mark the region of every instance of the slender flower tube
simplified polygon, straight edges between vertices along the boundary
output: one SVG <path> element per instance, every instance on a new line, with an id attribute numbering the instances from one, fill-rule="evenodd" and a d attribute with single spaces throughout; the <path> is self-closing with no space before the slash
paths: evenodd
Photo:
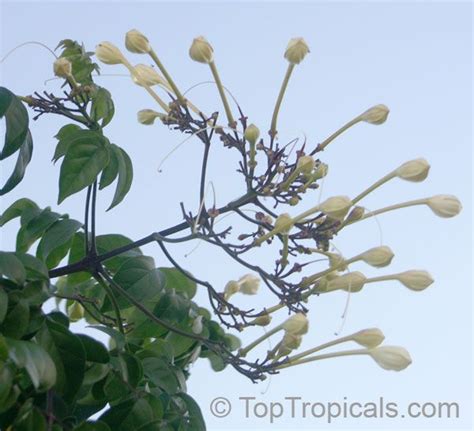
<path id="1" fill-rule="evenodd" d="M 189 52 L 190 57 L 195 61 L 202 63 L 208 64 L 215 81 L 221 99 L 224 107 L 229 125 L 232 129 L 236 127 L 236 122 L 233 117 L 225 92 L 224 87 L 222 83 L 214 60 L 213 49 L 209 42 L 201 35 L 193 40 Z"/>
<path id="2" fill-rule="evenodd" d="M 301 62 L 309 51 L 309 48 L 303 38 L 294 38 L 289 41 L 284 57 L 288 60 L 289 64 L 281 86 L 279 94 L 273 112 L 270 130 L 270 135 L 273 139 L 277 133 L 277 123 L 279 111 L 291 76 L 295 66 Z"/>
<path id="3" fill-rule="evenodd" d="M 277 369 L 281 369 L 314 361 L 333 358 L 346 356 L 365 355 L 371 356 L 378 365 L 387 370 L 400 371 L 408 367 L 413 362 L 408 352 L 403 347 L 395 346 L 381 346 L 371 349 L 359 349 L 336 352 L 318 355 L 313 356 L 294 361 L 287 362 L 277 367 Z"/>
<path id="4" fill-rule="evenodd" d="M 321 151 L 325 149 L 328 145 L 344 132 L 356 124 L 360 122 L 367 122 L 370 124 L 378 125 L 383 123 L 386 119 L 389 112 L 388 108 L 384 105 L 376 105 L 363 113 L 351 120 L 327 138 L 318 146 L 318 150 Z"/>
<path id="5" fill-rule="evenodd" d="M 353 203 L 357 203 L 373 191 L 392 179 L 397 177 L 404 180 L 414 182 L 420 182 L 427 178 L 430 168 L 429 162 L 422 158 L 412 160 L 404 163 L 394 170 L 377 181 L 353 199 Z"/>

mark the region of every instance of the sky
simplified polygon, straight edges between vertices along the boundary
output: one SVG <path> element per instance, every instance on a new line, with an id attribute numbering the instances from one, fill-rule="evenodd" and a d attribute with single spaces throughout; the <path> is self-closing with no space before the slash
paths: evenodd
<path id="1" fill-rule="evenodd" d="M 395 251 L 394 263 L 384 271 L 354 265 L 368 276 L 411 269 L 428 269 L 435 279 L 434 285 L 418 294 L 394 282 L 371 286 L 357 294 L 333 293 L 310 301 L 310 333 L 304 337 L 302 349 L 366 328 L 378 327 L 386 334 L 386 344 L 402 345 L 409 350 L 414 363 L 401 373 L 383 371 L 368 357 L 341 358 L 291 368 L 256 386 L 231 369 L 215 374 L 205 360 L 199 360 L 192 368 L 187 390 L 200 404 L 210 430 L 326 429 L 472 429 L 472 4 L 465 2 L 169 2 L 84 2 L 1 1 L 1 57 L 23 42 L 37 41 L 53 48 L 64 38 L 80 40 L 91 52 L 99 41 L 110 41 L 123 48 L 124 33 L 134 27 L 144 32 L 182 90 L 211 79 L 209 69 L 188 59 L 188 49 L 193 38 L 203 34 L 213 45 L 219 74 L 251 121 L 263 131 L 268 129 L 274 102 L 287 65 L 282 55 L 290 38 L 304 36 L 312 51 L 294 71 L 280 114 L 279 135 L 281 142 L 298 137 L 315 145 L 357 114 L 378 103 L 385 103 L 391 111 L 387 122 L 379 127 L 360 123 L 331 144 L 320 158 L 330 166 L 321 193 L 310 194 L 300 208 L 308 208 L 320 199 L 339 194 L 354 196 L 403 162 L 423 156 L 432 164 L 429 178 L 421 184 L 393 180 L 363 200 L 369 209 L 442 193 L 458 195 L 464 206 L 460 216 L 446 220 L 435 217 L 425 206 L 389 213 L 357 224 L 343 231 L 333 243 L 347 257 L 383 243 Z M 103 65 L 97 82 L 112 91 L 117 111 L 106 135 L 130 154 L 135 168 L 134 184 L 124 203 L 106 214 L 113 190 L 100 193 L 98 228 L 100 234 L 119 232 L 136 239 L 181 221 L 180 201 L 192 210 L 198 207 L 199 141 L 186 141 L 158 168 L 163 159 L 182 142 L 182 136 L 160 125 L 145 127 L 136 122 L 136 111 L 156 106 L 143 90 L 132 83 L 121 67 Z M 31 197 L 38 203 L 81 219 L 84 196 L 76 194 L 57 207 L 56 200 L 59 167 L 50 163 L 55 145 L 54 136 L 63 121 L 57 118 L 43 118 L 31 125 L 36 151 L 24 180 L 14 191 L 1 199 L 1 209 L 21 197 Z M 328 417 L 302 417 L 299 407 L 292 412 L 285 397 L 300 397 L 302 402 L 327 404 L 333 402 L 397 402 L 401 409 L 413 402 L 425 403 L 456 402 L 459 406 L 460 418 L 336 418 L 328 425 Z M 23 96 L 38 90 L 59 91 L 58 81 L 52 80 L 53 55 L 38 45 L 27 45 L 15 51 L 1 64 L 0 84 Z M 228 280 L 240 277 L 245 271 L 220 252 L 205 245 L 190 244 L 173 248 L 173 255 L 188 270 L 221 289 Z M 219 207 L 241 195 L 245 189 L 236 172 L 237 155 L 216 145 L 211 153 L 209 172 Z M 186 95 L 205 111 L 222 110 L 215 86 L 202 84 Z M 257 296 L 237 298 L 238 305 L 255 308 L 275 303 L 270 293 L 263 289 Z M 231 402 L 233 410 L 224 418 L 213 417 L 209 404 L 220 396 Z M 13 248 L 17 226 L 13 223 L 1 229 L 1 249 Z M 271 424 L 265 409 L 271 402 L 284 404 L 284 413 Z M 143 250 L 155 258 L 159 267 L 169 264 L 153 245 Z M 261 266 L 271 265 L 276 256 L 268 251 L 255 256 Z M 241 333 L 244 344 L 261 335 L 262 328 Z M 132 63 L 149 63 L 147 57 L 127 54 Z M 241 222 L 231 217 L 224 221 L 238 230 Z M 1 173 L 4 180 L 11 166 L 2 161 Z M 205 307 L 206 295 L 201 291 L 196 300 Z M 247 412 L 242 397 L 254 397 Z M 287 317 L 283 311 L 274 321 L 281 322 Z M 348 302 L 346 318 L 341 317 Z"/>

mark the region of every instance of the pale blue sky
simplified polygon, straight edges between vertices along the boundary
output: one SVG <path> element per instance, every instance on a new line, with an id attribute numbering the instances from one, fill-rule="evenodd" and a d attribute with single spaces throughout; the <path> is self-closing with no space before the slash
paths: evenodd
<path id="1" fill-rule="evenodd" d="M 108 40 L 122 47 L 125 32 L 136 27 L 146 34 L 181 89 L 211 78 L 206 67 L 192 62 L 186 54 L 193 36 L 204 35 L 211 41 L 224 84 L 231 89 L 247 116 L 263 130 L 268 130 L 273 104 L 287 64 L 282 55 L 290 37 L 304 36 L 312 52 L 295 71 L 282 108 L 279 128 L 281 141 L 305 135 L 310 143 L 317 143 L 355 115 L 376 103 L 385 103 L 392 111 L 386 124 L 378 127 L 361 124 L 329 146 L 321 158 L 330 166 L 322 196 L 345 194 L 352 196 L 406 160 L 424 156 L 432 165 L 430 177 L 421 185 L 394 180 L 363 201 L 371 209 L 411 199 L 441 193 L 456 194 L 465 205 L 461 216 L 446 221 L 435 217 L 427 208 L 420 207 L 380 216 L 383 241 L 397 254 L 390 268 L 377 271 L 355 266 L 369 275 L 415 268 L 429 270 L 436 280 L 432 288 L 417 294 L 395 283 L 371 286 L 351 298 L 343 335 L 375 325 L 386 333 L 386 343 L 405 346 L 413 356 L 413 365 L 401 373 L 385 372 L 366 357 L 344 358 L 292 368 L 262 384 L 253 385 L 231 369 L 215 375 L 204 359 L 193 367 L 188 389 L 201 405 L 210 430 L 229 429 L 256 430 L 270 429 L 266 419 L 245 419 L 240 396 L 252 396 L 269 401 L 282 401 L 285 396 L 300 396 L 307 402 L 356 401 L 377 401 L 380 396 L 403 405 L 412 401 L 457 402 L 461 405 L 461 419 L 389 420 L 338 419 L 331 427 L 362 429 L 383 428 L 470 428 L 472 393 L 472 282 L 471 272 L 472 130 L 472 4 L 451 2 L 243 2 L 239 3 L 81 2 L 3 2 L 1 6 L 1 56 L 24 41 L 38 40 L 54 48 L 63 37 L 81 40 L 91 51 L 99 41 Z M 136 171 L 134 186 L 124 203 L 108 214 L 99 213 L 99 233 L 121 232 L 135 239 L 175 223 L 180 217 L 179 201 L 196 209 L 199 142 L 190 140 L 173 154 L 159 175 L 156 168 L 164 156 L 181 141 L 181 136 L 162 127 L 144 127 L 135 122 L 136 110 L 155 107 L 147 95 L 127 78 L 107 75 L 126 72 L 119 67 L 104 65 L 98 82 L 113 93 L 118 111 L 106 134 L 131 155 Z M 49 164 L 55 145 L 53 137 L 61 121 L 46 118 L 32 125 L 36 151 L 24 182 L 1 201 L 2 208 L 23 195 L 34 198 L 41 206 L 55 205 L 59 167 Z M 22 95 L 43 88 L 43 82 L 52 76 L 52 55 L 36 45 L 17 50 L 2 66 L 1 84 Z M 217 251 L 203 245 L 186 258 L 193 245 L 175 249 L 175 256 L 188 270 L 220 287 L 244 271 Z M 341 317 L 346 301 L 346 294 L 332 294 L 311 301 L 311 329 L 302 346 L 308 348 L 331 339 L 341 325 Z M 233 174 L 236 164 L 235 155 L 218 147 L 211 156 L 209 176 L 215 186 L 219 206 L 240 195 L 243 189 L 239 176 Z M 348 257 L 382 242 L 375 220 L 369 220 L 344 231 L 334 242 Z M 202 85 L 188 96 L 204 110 L 221 109 L 215 87 Z M 271 426 L 278 429 L 323 429 L 326 422 L 293 418 L 288 414 Z M 215 420 L 209 412 L 209 401 L 221 395 L 235 403 L 229 418 Z M 83 195 L 67 199 L 59 210 L 81 218 Z M 256 297 L 242 298 L 244 306 L 272 305 L 274 300 L 264 291 Z M 2 230 L 2 248 L 12 248 L 16 226 L 12 224 Z M 154 246 L 149 246 L 144 251 L 155 256 L 158 265 L 169 265 Z M 105 192 L 98 209 L 105 210 L 111 198 L 111 191 Z M 261 252 L 261 265 L 270 264 L 276 256 Z M 248 341 L 261 334 L 261 329 L 242 335 Z M 145 57 L 129 55 L 133 63 L 149 62 Z M 57 92 L 58 83 L 47 83 L 46 89 Z M 318 199 L 316 194 L 307 197 L 306 207 Z M 198 299 L 205 305 L 204 293 Z"/>

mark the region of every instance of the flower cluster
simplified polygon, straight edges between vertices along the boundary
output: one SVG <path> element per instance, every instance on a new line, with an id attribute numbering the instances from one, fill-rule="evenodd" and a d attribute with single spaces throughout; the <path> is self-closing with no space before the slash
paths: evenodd
<path id="1" fill-rule="evenodd" d="M 159 71 L 146 64 L 132 65 L 118 48 L 109 42 L 101 42 L 96 49 L 96 55 L 103 63 L 111 65 L 121 64 L 127 68 L 134 83 L 146 90 L 158 105 L 155 109 L 143 109 L 138 114 L 138 122 L 151 126 L 156 119 L 176 130 L 196 136 L 204 143 L 203 171 L 201 179 L 201 206 L 194 212 L 182 211 L 190 230 L 192 239 L 200 239 L 221 248 L 232 258 L 252 273 L 228 282 L 222 292 L 217 292 L 207 283 L 202 282 L 210 291 L 214 310 L 223 324 L 241 331 L 250 326 L 269 326 L 272 322 L 272 315 L 284 308 L 293 313 L 288 319 L 268 330 L 264 335 L 240 350 L 239 357 L 244 358 L 265 340 L 277 334 L 284 335 L 259 365 L 269 372 L 304 363 L 338 356 L 368 355 L 382 368 L 399 371 L 411 364 L 410 354 L 402 347 L 382 346 L 384 336 L 379 329 L 371 328 L 334 340 L 301 353 L 293 354 L 300 346 L 302 338 L 308 331 L 307 304 L 311 297 L 338 291 L 358 292 L 370 284 L 378 285 L 393 280 L 414 291 L 424 290 L 434 282 L 431 275 L 423 270 L 408 270 L 403 272 L 370 277 L 351 269 L 352 264 L 360 261 L 376 269 L 391 265 L 395 253 L 386 245 L 375 247 L 348 258 L 331 250 L 331 241 L 340 231 L 369 218 L 391 211 L 419 205 L 427 206 L 435 215 L 445 218 L 456 216 L 461 210 L 461 204 L 456 197 L 444 194 L 393 204 L 369 212 L 362 204 L 363 198 L 396 178 L 411 182 L 420 182 L 426 179 L 430 170 L 430 164 L 423 158 L 408 161 L 395 168 L 356 196 L 331 196 L 303 211 L 295 210 L 305 194 L 318 188 L 321 180 L 328 174 L 328 166 L 317 157 L 340 135 L 359 123 L 381 125 L 388 119 L 389 109 L 380 103 L 357 115 L 328 137 L 309 150 L 306 142 L 293 154 L 291 149 L 296 140 L 284 145 L 279 141 L 278 130 L 279 111 L 291 77 L 310 51 L 304 38 L 291 39 L 283 55 L 288 64 L 274 107 L 267 139 L 261 137 L 260 129 L 248 120 L 241 110 L 232 109 L 217 69 L 214 49 L 202 35 L 192 41 L 189 51 L 190 59 L 208 66 L 219 94 L 226 117 L 226 126 L 218 124 L 218 114 L 207 115 L 184 97 L 147 38 L 136 29 L 126 33 L 125 45 L 129 52 L 149 56 Z M 210 142 L 217 136 L 224 146 L 235 150 L 240 154 L 239 171 L 244 180 L 245 194 L 221 208 L 207 208 L 203 192 Z M 257 293 L 261 283 L 276 295 L 279 302 L 260 311 L 238 309 L 231 301 L 236 293 L 253 295 Z M 276 243 L 278 249 L 274 269 L 264 269 L 245 256 L 248 252 L 266 246 L 273 251 Z M 233 212 L 248 223 L 248 230 L 233 236 L 231 227 L 216 231 L 215 220 L 227 212 Z M 320 351 L 347 342 L 354 342 L 363 348 L 321 354 Z M 313 264 L 307 257 L 315 254 L 323 257 L 329 265 L 317 271 L 310 269 Z M 55 64 L 55 73 L 67 79 L 70 73 L 67 65 Z M 172 98 L 168 104 L 158 93 L 158 88 Z M 244 209 L 253 211 L 254 216 L 249 215 Z M 196 332 L 201 325 L 196 321 Z"/>

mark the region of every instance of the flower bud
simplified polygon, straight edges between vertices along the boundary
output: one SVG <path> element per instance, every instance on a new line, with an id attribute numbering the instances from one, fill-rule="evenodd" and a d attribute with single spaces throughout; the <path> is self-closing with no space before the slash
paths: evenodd
<path id="1" fill-rule="evenodd" d="M 290 350 L 294 350 L 299 348 L 301 344 L 302 340 L 302 336 L 287 332 L 286 332 L 282 340 L 281 345 L 281 349 L 284 350 L 288 349 Z"/>
<path id="2" fill-rule="evenodd" d="M 376 328 L 370 328 L 368 329 L 362 330 L 356 333 L 351 336 L 352 340 L 361 345 L 368 348 L 373 348 L 379 346 L 385 339 L 384 335 L 380 329 Z"/>
<path id="3" fill-rule="evenodd" d="M 350 198 L 346 196 L 337 196 L 329 198 L 319 205 L 319 210 L 326 214 L 328 216 L 334 219 L 338 220 L 342 220 L 350 209 L 352 202 Z"/>
<path id="4" fill-rule="evenodd" d="M 423 157 L 418 159 L 412 160 L 405 163 L 398 167 L 396 171 L 396 175 L 400 178 L 408 181 L 415 182 L 420 182 L 427 178 L 430 168 L 429 164 Z"/>
<path id="5" fill-rule="evenodd" d="M 450 195 L 438 195 L 428 198 L 426 203 L 434 213 L 440 217 L 444 218 L 448 218 L 453 217 L 459 214 L 462 209 L 462 205 L 458 198 L 454 196 Z"/>
<path id="6" fill-rule="evenodd" d="M 266 326 L 270 324 L 272 320 L 272 316 L 268 314 L 264 314 L 255 318 L 252 322 L 254 325 L 261 326 Z"/>
<path id="7" fill-rule="evenodd" d="M 256 143 L 260 135 L 260 132 L 257 126 L 252 123 L 248 126 L 247 127 L 244 134 L 244 137 L 247 141 L 253 145 Z"/>
<path id="8" fill-rule="evenodd" d="M 313 176 L 314 180 L 319 179 L 320 179 L 326 176 L 328 172 L 328 165 L 324 163 L 320 162 L 316 167 L 314 173 L 313 171 Z"/>
<path id="9" fill-rule="evenodd" d="M 165 116 L 164 115 L 151 109 L 143 109 L 138 112 L 137 115 L 138 122 L 145 125 L 152 125 L 154 122 L 156 118 L 162 118 Z"/>
<path id="10" fill-rule="evenodd" d="M 285 52 L 284 57 L 292 64 L 299 64 L 310 51 L 308 46 L 304 39 L 300 37 L 301 38 L 292 38 L 289 42 Z"/>
<path id="11" fill-rule="evenodd" d="M 127 50 L 133 53 L 148 53 L 151 51 L 151 47 L 147 38 L 139 31 L 135 29 L 126 32 L 125 43 Z"/>
<path id="12" fill-rule="evenodd" d="M 224 299 L 227 300 L 234 294 L 238 292 L 240 290 L 240 286 L 238 282 L 233 280 L 230 280 L 226 285 L 224 289 Z"/>
<path id="13" fill-rule="evenodd" d="M 382 104 L 374 106 L 363 113 L 359 117 L 360 120 L 370 123 L 370 124 L 379 125 L 385 122 L 388 116 L 389 112 L 388 107 Z"/>
<path id="14" fill-rule="evenodd" d="M 275 221 L 274 227 L 277 232 L 282 233 L 286 233 L 290 231 L 293 226 L 293 220 L 289 214 L 288 213 L 284 213 L 280 215 L 279 215 Z"/>
<path id="15" fill-rule="evenodd" d="M 79 302 L 75 301 L 69 305 L 67 309 L 68 315 L 71 321 L 74 322 L 81 320 L 84 316 L 84 308 Z"/>
<path id="16" fill-rule="evenodd" d="M 307 317 L 302 313 L 296 313 L 289 317 L 282 325 L 283 329 L 288 333 L 295 335 L 303 335 L 308 332 L 309 324 Z"/>
<path id="17" fill-rule="evenodd" d="M 62 78 L 67 78 L 71 76 L 72 70 L 72 64 L 67 58 L 61 57 L 54 62 L 53 67 L 54 72 L 55 76 Z"/>
<path id="18" fill-rule="evenodd" d="M 356 292 L 360 291 L 363 287 L 367 279 L 361 272 L 357 271 L 353 272 L 350 272 L 341 276 L 338 276 L 328 281 L 326 287 L 325 291 L 329 292 L 336 290 L 344 290 L 352 292 Z"/>
<path id="19" fill-rule="evenodd" d="M 342 270 L 346 269 L 345 260 L 343 256 L 337 253 L 327 253 L 327 255 L 329 259 L 329 264 L 331 268 L 337 268 L 338 270 Z"/>
<path id="20" fill-rule="evenodd" d="M 100 61 L 106 64 L 111 64 L 109 65 L 118 64 L 123 64 L 126 62 L 125 58 L 121 52 L 116 46 L 109 42 L 102 42 L 96 46 L 95 54 Z"/>
<path id="21" fill-rule="evenodd" d="M 412 270 L 397 274 L 393 277 L 401 282 L 405 286 L 410 289 L 415 291 L 419 291 L 423 290 L 432 284 L 434 281 L 430 274 L 426 271 L 422 270 Z"/>
<path id="22" fill-rule="evenodd" d="M 410 355 L 407 350 L 402 347 L 396 346 L 382 346 L 369 350 L 368 352 L 372 358 L 376 361 L 379 366 L 387 370 L 400 371 L 408 367 L 412 362 Z"/>
<path id="23" fill-rule="evenodd" d="M 203 328 L 203 322 L 202 324 L 203 317 L 201 314 L 194 319 L 192 326 L 192 332 L 195 334 L 199 334 L 202 332 Z"/>
<path id="24" fill-rule="evenodd" d="M 362 254 L 361 254 L 360 258 L 366 263 L 372 266 L 377 267 L 384 267 L 389 265 L 393 259 L 394 255 L 391 249 L 387 246 L 380 246 L 368 250 Z"/>
<path id="25" fill-rule="evenodd" d="M 313 170 L 315 166 L 315 161 L 312 156 L 306 155 L 300 157 L 297 162 L 296 169 L 297 171 L 307 175 L 308 174 L 310 174 Z"/>
<path id="26" fill-rule="evenodd" d="M 137 64 L 133 69 L 131 76 L 134 83 L 140 86 L 144 86 L 149 87 L 160 84 L 164 84 L 164 79 L 157 73 L 153 67 L 142 64 Z"/>
<path id="27" fill-rule="evenodd" d="M 256 276 L 252 274 L 247 274 L 242 277 L 238 280 L 239 290 L 241 293 L 249 295 L 253 295 L 257 293 L 259 288 L 260 283 L 260 279 Z"/>
<path id="28" fill-rule="evenodd" d="M 213 49 L 209 42 L 201 35 L 193 40 L 192 44 L 189 50 L 189 54 L 191 58 L 195 61 L 202 63 L 213 63 Z"/>
<path id="29" fill-rule="evenodd" d="M 355 206 L 350 212 L 347 217 L 346 220 L 346 222 L 354 222 L 361 219 L 364 215 L 365 214 L 365 210 L 364 208 L 359 206 Z"/>

